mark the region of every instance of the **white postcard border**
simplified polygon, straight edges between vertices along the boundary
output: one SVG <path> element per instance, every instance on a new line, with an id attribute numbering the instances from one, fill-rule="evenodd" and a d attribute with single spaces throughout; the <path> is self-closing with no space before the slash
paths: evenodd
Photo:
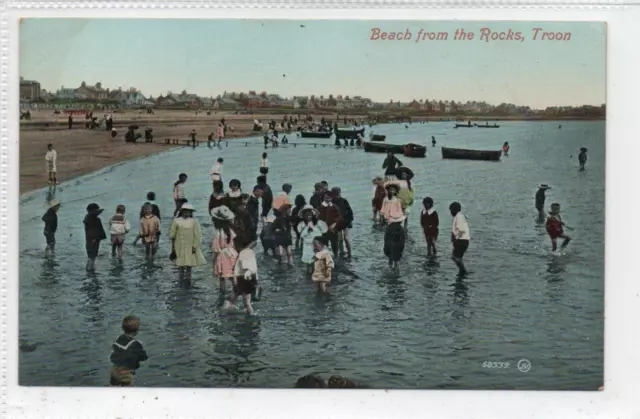
<path id="1" fill-rule="evenodd" d="M 149 3 L 119 4 L 74 4 L 37 2 L 26 4 L 12 3 L 5 10 L 2 28 L 1 106 L 0 125 L 2 139 L 0 151 L 1 261 L 2 368 L 3 408 L 0 417 L 15 418 L 214 418 L 325 418 L 342 417 L 367 419 L 423 417 L 446 418 L 503 418 L 536 417 L 545 419 L 639 417 L 638 388 L 633 379 L 640 375 L 640 368 L 635 360 L 639 343 L 640 283 L 634 264 L 640 227 L 635 215 L 640 202 L 632 181 L 640 179 L 635 169 L 640 151 L 635 133 L 638 119 L 635 108 L 640 85 L 636 63 L 640 61 L 640 49 L 636 47 L 640 36 L 640 8 L 567 6 L 510 8 L 503 3 L 463 10 L 464 4 L 453 4 L 453 8 L 408 8 L 402 3 L 393 3 L 394 11 L 385 8 L 365 9 L 366 3 L 336 3 L 324 9 L 305 3 L 306 9 L 291 10 L 285 2 L 261 8 L 258 3 L 243 3 L 244 8 L 194 8 L 192 4 L 161 8 Z M 308 18 L 464 20 L 562 20 L 607 21 L 607 88 L 606 251 L 605 390 L 600 392 L 405 391 L 257 390 L 220 389 L 150 389 L 18 387 L 18 380 L 18 239 L 19 153 L 18 82 L 18 17 L 69 17 L 250 18 L 257 19 L 276 18 L 297 19 Z M 389 7 L 389 3 L 376 2 L 372 7 Z M 357 8 L 357 14 L 344 8 Z"/>

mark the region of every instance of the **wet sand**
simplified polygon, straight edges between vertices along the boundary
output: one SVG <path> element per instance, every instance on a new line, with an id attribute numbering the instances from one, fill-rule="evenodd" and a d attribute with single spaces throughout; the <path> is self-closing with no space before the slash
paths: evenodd
<path id="1" fill-rule="evenodd" d="M 172 147 L 185 147 L 164 144 L 165 138 L 177 138 L 182 142 L 188 139 L 192 129 L 196 129 L 198 141 L 205 143 L 210 132 L 215 132 L 219 122 L 224 117 L 228 126 L 226 140 L 257 135 L 252 129 L 254 118 L 265 122 L 272 119 L 280 121 L 284 115 L 267 115 L 263 114 L 245 115 L 223 112 L 212 113 L 209 117 L 204 111 L 195 116 L 195 111 L 156 111 L 154 115 L 140 114 L 136 111 L 127 111 L 114 114 L 114 126 L 118 131 L 118 136 L 112 139 L 110 133 L 103 130 L 88 130 L 84 128 L 84 117 L 75 117 L 73 129 L 69 130 L 67 118 L 63 115 L 54 115 L 52 110 L 32 111 L 32 121 L 21 121 L 20 134 L 20 195 L 48 185 L 48 181 L 44 157 L 47 151 L 47 144 L 53 144 L 58 156 L 57 167 L 57 178 L 59 183 L 130 159 L 148 156 Z M 132 124 L 137 124 L 140 128 L 137 132 L 144 135 L 144 129 L 148 126 L 153 129 L 154 143 L 144 143 L 144 137 L 137 143 L 124 143 L 124 137 L 127 127 Z M 314 115 L 315 120 L 323 117 L 335 119 L 335 115 Z M 95 111 L 94 115 L 102 119 L 103 114 Z"/>

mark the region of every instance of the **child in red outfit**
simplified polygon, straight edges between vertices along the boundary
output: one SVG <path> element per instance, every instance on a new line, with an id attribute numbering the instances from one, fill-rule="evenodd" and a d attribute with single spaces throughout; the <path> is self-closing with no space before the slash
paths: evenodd
<path id="1" fill-rule="evenodd" d="M 564 229 L 565 223 L 564 223 L 560 214 L 560 204 L 556 203 L 551 204 L 551 209 L 548 215 L 546 223 L 546 229 L 552 243 L 552 251 L 557 251 L 557 239 L 560 238 L 564 239 L 564 240 L 560 248 L 564 249 L 570 242 L 571 238 L 564 233 Z"/>

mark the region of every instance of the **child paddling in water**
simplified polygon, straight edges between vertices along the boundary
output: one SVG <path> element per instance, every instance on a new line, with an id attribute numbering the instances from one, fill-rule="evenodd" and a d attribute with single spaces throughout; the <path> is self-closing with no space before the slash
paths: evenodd
<path id="1" fill-rule="evenodd" d="M 118 205 L 116 209 L 116 214 L 109 220 L 112 249 L 112 256 L 116 256 L 116 252 L 119 258 L 122 258 L 123 254 L 123 247 L 125 239 L 125 235 L 129 232 L 131 228 L 130 224 L 125 217 L 125 205 Z"/>
<path id="2" fill-rule="evenodd" d="M 160 220 L 153 212 L 153 208 L 151 204 L 146 204 L 143 209 L 143 215 L 140 220 L 140 231 L 139 236 L 142 238 L 145 245 L 145 254 L 147 259 L 151 260 L 155 256 L 157 248 L 157 240 L 159 236 L 160 226 Z"/>
<path id="3" fill-rule="evenodd" d="M 439 231 L 439 218 L 438 214 L 433 207 L 434 203 L 432 198 L 426 197 L 423 201 L 423 209 L 421 215 L 421 223 L 427 244 L 427 256 L 435 255 L 437 252 L 435 245 Z"/>
<path id="4" fill-rule="evenodd" d="M 45 256 L 49 256 L 54 254 L 55 248 L 55 234 L 57 230 L 58 219 L 57 214 L 58 210 L 60 207 L 60 202 L 54 199 L 49 202 L 49 208 L 45 214 L 43 215 L 42 220 L 45 224 L 44 229 L 44 235 L 46 239 L 46 243 Z"/>
<path id="5" fill-rule="evenodd" d="M 133 383 L 133 378 L 136 369 L 140 368 L 140 362 L 146 361 L 148 357 L 141 343 L 135 339 L 140 327 L 140 319 L 136 316 L 131 315 L 124 318 L 122 325 L 124 333 L 117 338 L 112 346 L 113 351 L 109 359 L 113 365 L 110 372 L 110 384 L 113 386 L 129 386 Z"/>
<path id="6" fill-rule="evenodd" d="M 234 236 L 234 246 L 239 252 L 233 271 L 233 293 L 223 307 L 226 309 L 237 309 L 236 302 L 237 297 L 241 296 L 243 300 L 246 314 L 253 314 L 254 312 L 251 302 L 253 293 L 257 291 L 257 276 L 258 272 L 256 257 L 253 247 L 255 246 L 255 241 L 250 241 L 244 236 Z"/>
<path id="7" fill-rule="evenodd" d="M 557 251 L 557 239 L 560 238 L 565 239 L 561 245 L 561 249 L 564 249 L 570 242 L 571 238 L 564 233 L 563 227 L 566 227 L 565 223 L 564 223 L 560 214 L 560 204 L 556 203 L 551 204 L 551 209 L 546 222 L 546 229 L 552 243 L 552 251 Z"/>
<path id="8" fill-rule="evenodd" d="M 315 253 L 314 258 L 314 268 L 312 276 L 312 280 L 316 286 L 318 292 L 326 293 L 327 286 L 331 281 L 332 272 L 335 265 L 333 258 L 327 247 L 328 239 L 324 236 L 316 236 L 313 241 L 313 249 Z"/>

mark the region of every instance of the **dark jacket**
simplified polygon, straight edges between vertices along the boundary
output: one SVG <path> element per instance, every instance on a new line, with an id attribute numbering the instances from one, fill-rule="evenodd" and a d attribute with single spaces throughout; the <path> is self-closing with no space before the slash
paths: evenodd
<path id="1" fill-rule="evenodd" d="M 324 191 L 320 193 L 314 193 L 311 198 L 310 197 L 309 204 L 314 207 L 312 208 L 318 209 L 321 205 L 324 200 L 325 191 L 324 193 Z"/>
<path id="2" fill-rule="evenodd" d="M 385 168 L 385 175 L 394 175 L 396 170 L 396 166 L 398 167 L 402 166 L 402 163 L 398 158 L 394 157 L 396 156 L 386 157 L 383 163 L 382 168 Z"/>
<path id="3" fill-rule="evenodd" d="M 336 227 L 339 227 L 342 220 L 341 218 L 340 211 L 336 205 L 327 206 L 327 207 L 321 205 L 318 209 L 318 219 L 325 222 L 329 228 L 332 224 L 336 224 Z"/>
<path id="4" fill-rule="evenodd" d="M 352 209 L 348 201 L 345 198 L 341 197 L 334 200 L 334 205 L 336 205 L 340 211 L 341 221 L 340 225 L 337 226 L 337 230 L 342 230 L 346 228 L 351 228 L 354 217 Z"/>
<path id="5" fill-rule="evenodd" d="M 540 189 L 536 192 L 535 199 L 535 208 L 541 211 L 544 207 L 546 197 L 545 195 L 545 191 L 544 189 Z"/>
<path id="6" fill-rule="evenodd" d="M 141 343 L 130 336 L 123 334 L 118 337 L 112 346 L 113 351 L 110 357 L 110 360 L 115 366 L 128 368 L 134 370 L 140 367 L 140 363 L 148 359 L 147 353 L 144 350 Z"/>
<path id="7" fill-rule="evenodd" d="M 97 215 L 87 214 L 84 219 L 85 235 L 87 243 L 91 242 L 100 241 L 106 239 L 107 237 L 100 218 Z"/>
<path id="8" fill-rule="evenodd" d="M 45 224 L 44 229 L 45 233 L 56 233 L 57 229 L 58 222 L 57 213 L 51 208 L 43 215 L 42 220 Z"/>
<path id="9" fill-rule="evenodd" d="M 256 185 L 259 188 L 263 191 L 262 202 L 262 211 L 261 216 L 266 217 L 271 209 L 273 202 L 273 194 L 271 189 L 269 185 L 265 183 Z"/>
<path id="10" fill-rule="evenodd" d="M 252 227 L 254 234 L 257 230 L 260 216 L 259 200 L 254 196 L 250 196 L 249 200 L 247 204 L 247 209 L 251 217 L 252 223 Z"/>

